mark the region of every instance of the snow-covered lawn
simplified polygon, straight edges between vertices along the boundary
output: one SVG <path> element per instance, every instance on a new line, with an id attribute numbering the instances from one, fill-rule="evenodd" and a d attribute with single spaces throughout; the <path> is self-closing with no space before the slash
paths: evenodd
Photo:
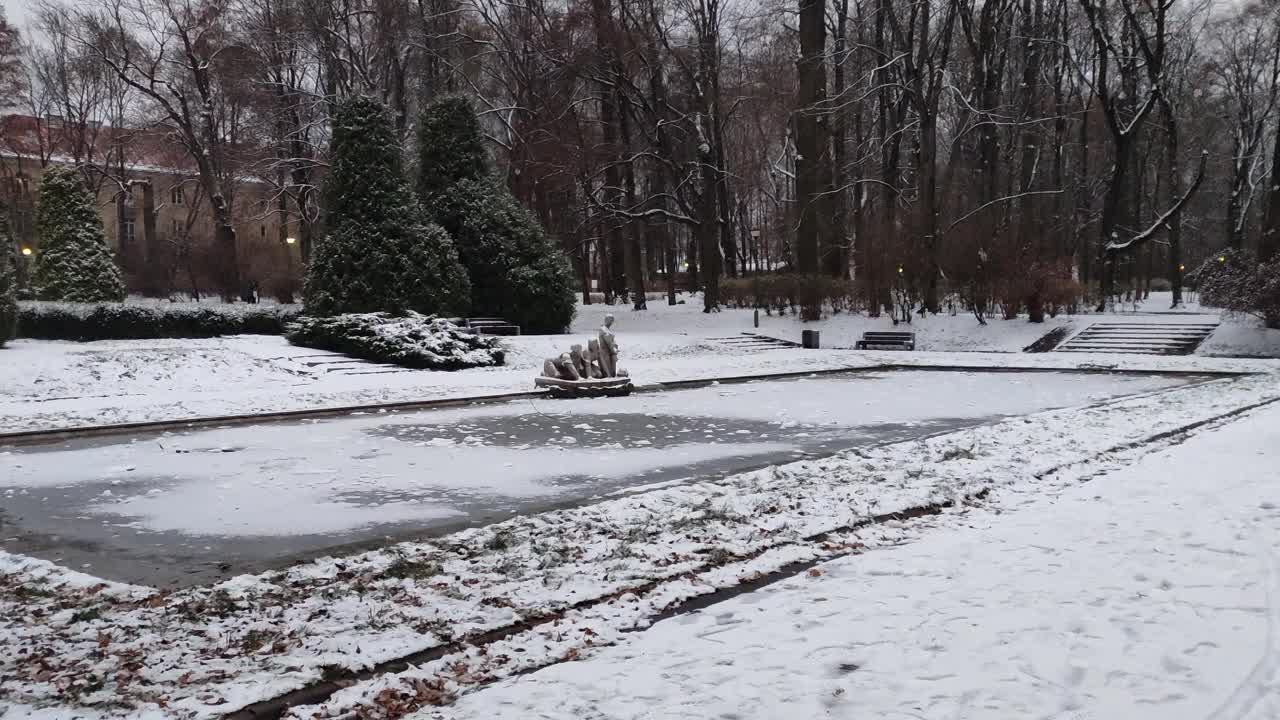
<path id="1" fill-rule="evenodd" d="M 291 346 L 282 337 L 240 336 L 209 340 L 117 341 L 85 344 L 15 340 L 0 358 L 0 432 L 241 414 L 402 401 L 481 396 L 531 390 L 544 358 L 567 350 L 568 336 L 516 338 L 509 340 L 508 366 L 451 372 L 416 371 L 388 372 L 377 366 L 343 362 L 343 356 Z M 623 338 L 623 365 L 644 383 L 734 375 L 829 369 L 846 366 L 848 360 L 829 353 L 785 353 L 766 351 L 751 353 L 713 346 L 681 336 L 648 335 Z"/>
<path id="2" fill-rule="evenodd" d="M 324 708 L 298 709 L 296 717 L 379 717 L 376 708 L 390 700 L 409 706 L 439 702 L 482 681 L 583 654 L 639 626 L 671 603 L 733 585 L 794 561 L 836 556 L 878 541 L 881 525 L 856 532 L 849 530 L 878 515 L 993 491 L 1000 508 L 1015 510 L 1015 498 L 1046 492 L 1043 478 L 1066 487 L 1103 468 L 1135 461 L 1164 435 L 1280 395 L 1274 374 L 1220 380 L 1085 408 L 1053 410 L 917 442 L 899 443 L 687 485 L 666 487 L 585 506 L 522 517 L 424 542 L 402 543 L 366 553 L 169 593 L 90 580 L 21 556 L 0 554 L 0 709 L 20 718 L 31 705 L 46 706 L 46 717 L 113 715 L 117 717 L 213 717 L 310 682 L 335 669 L 361 669 L 431 647 L 449 650 L 444 657 L 401 675 L 387 675 L 342 691 Z M 1239 456 L 1213 452 L 1188 481 L 1206 488 L 1186 504 L 1188 523 L 1202 516 L 1224 522 L 1213 505 L 1215 488 L 1253 482 L 1262 493 L 1266 483 L 1224 478 L 1225 459 Z M 452 642 L 524 621 L 532 625 L 500 645 L 468 651 Z M 1196 535 L 1209 553 L 1231 535 L 1219 528 Z M 1152 490 L 1147 505 L 1176 502 L 1179 496 Z M 1171 550 L 1168 537 L 1153 533 L 1151 546 Z M 1098 567 L 1097 574 L 1111 582 L 1124 574 Z M 1092 539 L 1102 541 L 1109 526 L 1094 524 Z M 1150 580 L 1142 592 L 1159 592 L 1160 580 Z M 1017 616 L 1017 608 L 1000 604 L 1000 610 Z M 1146 562 L 1164 580 L 1164 567 Z"/>
<path id="3" fill-rule="evenodd" d="M 1031 324 L 1024 318 L 1007 321 L 992 318 L 984 327 L 970 314 L 961 312 L 925 317 L 913 316 L 912 324 L 895 326 L 888 315 L 873 319 L 860 314 L 840 313 L 817 322 L 803 323 L 794 314 L 768 314 L 761 309 L 759 329 L 754 328 L 753 311 L 748 309 L 728 309 L 709 314 L 701 312 L 701 300 L 694 296 L 686 305 L 669 306 L 663 301 L 648 301 L 648 311 L 634 312 L 627 306 L 609 306 L 598 304 L 579 306 L 573 329 L 597 327 L 605 314 L 617 315 L 622 332 L 640 333 L 683 332 L 691 336 L 718 337 L 744 332 L 755 332 L 799 343 L 804 329 L 819 330 L 823 347 L 850 349 L 865 331 L 906 330 L 917 334 L 917 349 L 935 351 L 963 351 L 1018 352 L 1057 326 L 1081 327 L 1091 321 L 1089 316 L 1060 316 L 1048 319 L 1042 324 Z"/>
<path id="4" fill-rule="evenodd" d="M 1076 718 L 1273 720 L 1280 714 L 1280 410 L 1274 406 L 1082 484 L 1054 478 L 1003 489 L 980 507 L 966 507 L 912 527 L 875 530 L 877 549 L 823 564 L 801 577 L 667 621 L 580 662 L 563 663 L 467 696 L 447 710 L 421 713 L 421 718 L 799 718 L 892 718 L 941 719 Z"/>
<path id="5" fill-rule="evenodd" d="M 615 314 L 623 364 L 640 384 L 732 376 L 867 367 L 884 363 L 1069 368 L 1086 365 L 1185 370 L 1270 368 L 1277 363 L 1204 358 L 1208 355 L 1280 356 L 1280 331 L 1262 329 L 1253 319 L 1228 318 L 1193 358 L 1120 358 L 1113 355 L 1032 355 L 1019 352 L 1057 325 L 1078 331 L 1097 319 L 1148 318 L 1156 321 L 1214 319 L 1218 316 L 1125 314 L 1062 316 L 1042 324 L 994 319 L 982 327 L 969 314 L 943 315 L 916 320 L 909 329 L 917 334 L 919 353 L 845 351 L 866 331 L 892 329 L 891 321 L 843 314 L 806 326 L 793 316 L 761 316 L 761 328 L 754 328 L 750 309 L 705 314 L 695 304 L 671 306 L 653 300 L 647 312 L 632 312 L 625 306 L 580 306 L 572 335 L 510 338 L 507 366 L 454 372 L 410 371 L 359 363 L 339 355 L 290 346 L 282 337 L 254 336 L 188 340 L 111 341 L 91 343 L 16 341 L 0 352 L 0 433 L 84 426 L 492 395 L 530 390 L 545 358 L 566 351 L 572 342 L 582 342 L 598 328 L 606 314 Z M 820 330 L 824 350 L 746 349 L 722 341 L 748 331 L 796 342 L 803 328 Z"/>

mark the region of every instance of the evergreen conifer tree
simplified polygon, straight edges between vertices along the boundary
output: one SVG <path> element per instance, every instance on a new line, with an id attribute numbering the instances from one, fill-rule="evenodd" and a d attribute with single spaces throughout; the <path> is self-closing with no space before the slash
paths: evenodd
<path id="1" fill-rule="evenodd" d="M 333 122 L 330 169 L 324 188 L 327 232 L 315 245 L 304 288 L 304 302 L 308 314 L 321 316 L 361 312 L 412 310 L 426 314 L 462 312 L 469 305 L 469 281 L 447 232 L 425 218 L 405 180 L 401 153 L 387 108 L 371 98 L 357 97 L 346 100 L 336 111 Z"/>
<path id="2" fill-rule="evenodd" d="M 79 171 L 74 168 L 55 166 L 46 170 L 41 180 L 39 202 L 36 215 L 37 232 L 40 240 L 35 266 L 33 284 L 39 299 L 90 303 L 124 301 L 126 288 L 107 241 L 93 195 L 83 181 Z"/>
<path id="3" fill-rule="evenodd" d="M 483 147 L 480 124 L 468 100 L 452 97 L 439 101 L 425 111 L 419 124 L 418 188 L 423 206 L 452 237 L 472 285 L 472 314 L 506 318 L 531 333 L 560 332 L 569 325 L 575 310 L 572 270 L 562 250 L 547 237 L 535 217 L 523 207 L 491 170 Z"/>
<path id="4" fill-rule="evenodd" d="M 418 191 L 421 198 L 433 197 L 460 180 L 482 178 L 489 175 L 488 161 L 477 116 L 468 100 L 458 96 L 450 96 L 437 101 L 425 110 L 419 124 L 418 139 L 419 160 L 418 175 Z"/>
<path id="5" fill-rule="evenodd" d="M 0 204 L 0 348 L 15 335 L 18 310 L 16 301 L 17 283 L 16 261 L 17 257 L 9 228 L 6 208 Z"/>

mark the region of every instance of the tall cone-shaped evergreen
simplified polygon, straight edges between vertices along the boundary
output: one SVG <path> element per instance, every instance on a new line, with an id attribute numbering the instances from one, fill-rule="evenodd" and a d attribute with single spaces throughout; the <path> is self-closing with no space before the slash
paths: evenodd
<path id="1" fill-rule="evenodd" d="M 423 199 L 435 197 L 460 180 L 474 180 L 488 178 L 491 173 L 477 117 L 469 101 L 463 97 L 451 96 L 437 101 L 426 109 L 419 124 L 418 137 L 419 157 L 417 183 L 419 195 Z"/>
<path id="2" fill-rule="evenodd" d="M 16 301 L 17 281 L 16 263 L 17 258 L 8 222 L 7 209 L 0 203 L 0 348 L 15 335 L 18 310 Z"/>
<path id="3" fill-rule="evenodd" d="M 308 314 L 322 316 L 361 312 L 413 310 L 425 314 L 461 313 L 469 306 L 470 286 L 449 234 L 425 217 L 407 184 L 399 146 L 388 109 L 375 99 L 356 96 L 343 102 L 334 115 L 330 170 L 324 188 L 328 232 L 315 243 L 304 288 L 304 302 Z"/>
<path id="4" fill-rule="evenodd" d="M 46 170 L 41 179 L 39 201 L 36 216 L 37 231 L 40 241 L 36 258 L 33 284 L 40 299 L 90 303 L 124 301 L 126 288 L 107 241 L 94 197 L 75 168 L 55 166 Z"/>
<path id="5" fill-rule="evenodd" d="M 423 207 L 453 238 L 472 285 L 472 314 L 505 318 L 529 333 L 559 333 L 568 327 L 575 310 L 572 269 L 562 250 L 546 235 L 536 219 L 492 172 L 483 145 L 479 122 L 468 100 L 451 96 L 435 103 L 425 111 L 419 124 L 418 190 Z"/>

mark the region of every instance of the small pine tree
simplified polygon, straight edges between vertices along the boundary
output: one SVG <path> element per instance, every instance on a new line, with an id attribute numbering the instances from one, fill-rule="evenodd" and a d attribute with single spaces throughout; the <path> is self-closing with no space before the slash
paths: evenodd
<path id="1" fill-rule="evenodd" d="M 84 183 L 79 171 L 73 168 L 54 166 L 45 171 L 41 181 L 36 223 L 40 243 L 35 265 L 33 284 L 40 299 L 91 303 L 124 301 L 126 288 L 107 241 L 93 195 Z"/>
<path id="2" fill-rule="evenodd" d="M 0 204 L 0 348 L 15 335 L 17 322 L 18 309 L 16 300 L 17 270 L 16 266 L 17 258 L 13 240 L 10 234 L 6 209 Z"/>
<path id="3" fill-rule="evenodd" d="M 304 301 L 308 314 L 320 316 L 365 312 L 413 310 L 425 314 L 460 312 L 469 305 L 470 287 L 465 269 L 460 265 L 452 240 L 444 230 L 426 220 L 406 182 L 400 150 L 387 109 L 376 100 L 358 97 L 345 101 L 334 115 L 330 170 L 324 190 L 328 232 L 315 244 L 304 288 Z"/>
<path id="4" fill-rule="evenodd" d="M 537 221 L 489 169 L 483 146 L 479 123 L 469 101 L 454 97 L 439 101 L 425 111 L 419 125 L 419 191 L 423 206 L 452 237 L 472 284 L 472 313 L 506 318 L 531 333 L 562 332 L 569 324 L 575 312 L 574 280 L 570 265 L 562 250 L 547 237 Z"/>

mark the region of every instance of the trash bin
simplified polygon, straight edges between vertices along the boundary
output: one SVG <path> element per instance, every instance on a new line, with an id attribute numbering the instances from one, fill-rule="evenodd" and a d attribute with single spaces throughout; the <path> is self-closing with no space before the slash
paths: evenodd
<path id="1" fill-rule="evenodd" d="M 819 331 L 815 330 L 802 330 L 802 347 L 806 349 L 817 349 L 820 347 L 819 342 Z"/>

